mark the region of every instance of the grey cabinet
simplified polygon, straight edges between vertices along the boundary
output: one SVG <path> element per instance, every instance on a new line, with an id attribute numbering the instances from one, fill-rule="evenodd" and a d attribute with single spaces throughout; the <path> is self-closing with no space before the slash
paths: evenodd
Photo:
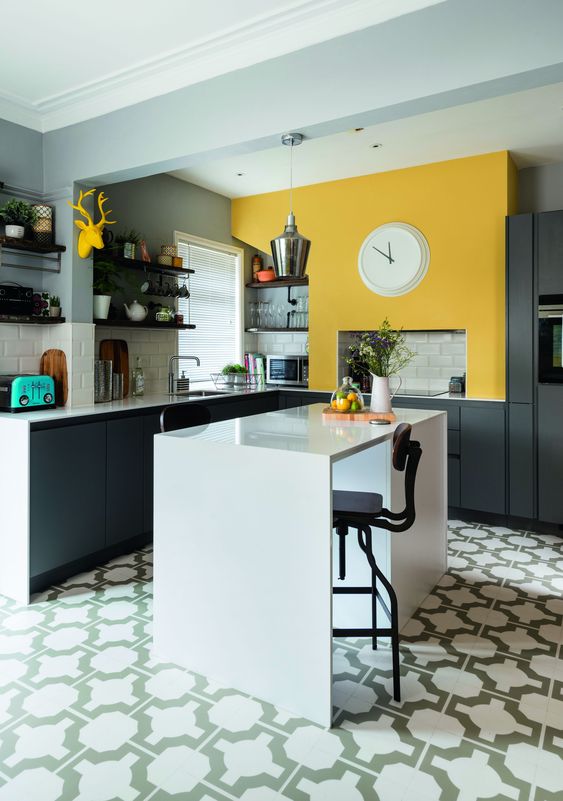
<path id="1" fill-rule="evenodd" d="M 543 212 L 537 215 L 538 235 L 538 283 L 539 295 L 546 295 L 563 294 L 563 211 Z"/>
<path id="2" fill-rule="evenodd" d="M 462 508 L 502 514 L 506 512 L 505 450 L 506 446 L 504 405 L 486 405 L 478 406 L 461 405 L 460 450 L 461 454 L 460 471 L 460 499 Z"/>
<path id="3" fill-rule="evenodd" d="M 538 516 L 541 521 L 554 523 L 563 524 L 563 385 L 539 385 L 538 390 Z"/>
<path id="4" fill-rule="evenodd" d="M 507 303 L 507 398 L 511 403 L 530 404 L 534 402 L 534 337 L 536 310 L 534 298 L 533 254 L 534 234 L 533 214 L 526 214 L 507 217 L 507 260 L 506 281 Z"/>
<path id="5" fill-rule="evenodd" d="M 160 411 L 156 414 L 147 415 L 142 418 L 143 432 L 143 533 L 153 531 L 153 478 L 154 456 L 154 436 L 160 432 Z"/>
<path id="6" fill-rule="evenodd" d="M 534 429 L 534 408 L 532 404 L 509 403 L 508 408 L 508 469 L 507 473 L 508 481 L 508 515 L 532 519 L 536 517 L 536 453 Z"/>
<path id="7" fill-rule="evenodd" d="M 141 416 L 108 421 L 107 426 L 106 500 L 106 546 L 140 535 L 143 531 L 144 502 L 143 479 L 143 423 Z"/>
<path id="8" fill-rule="evenodd" d="M 30 575 L 34 577 L 103 549 L 105 544 L 106 482 L 106 423 L 98 422 L 30 432 Z"/>

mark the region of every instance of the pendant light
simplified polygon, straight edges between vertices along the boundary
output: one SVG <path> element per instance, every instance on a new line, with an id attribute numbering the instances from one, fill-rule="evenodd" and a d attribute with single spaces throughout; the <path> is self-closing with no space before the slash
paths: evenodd
<path id="1" fill-rule="evenodd" d="M 290 147 L 290 194 L 289 213 L 286 226 L 282 234 L 271 241 L 271 247 L 274 264 L 274 270 L 277 278 L 299 278 L 304 277 L 311 243 L 309 239 L 299 234 L 295 221 L 295 217 L 293 213 L 292 194 L 293 147 L 301 144 L 303 140 L 303 135 L 299 133 L 288 133 L 281 136 L 282 144 Z"/>

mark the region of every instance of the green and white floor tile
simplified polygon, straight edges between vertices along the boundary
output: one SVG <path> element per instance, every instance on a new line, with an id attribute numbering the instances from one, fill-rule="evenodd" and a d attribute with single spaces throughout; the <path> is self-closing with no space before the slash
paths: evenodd
<path id="1" fill-rule="evenodd" d="M 335 726 L 330 732 L 258 700 L 208 682 L 204 677 L 151 659 L 151 550 L 143 549 L 50 589 L 24 609 L 0 597 L 0 801 L 284 801 L 477 801 L 483 799 L 522 801 L 560 801 L 563 797 L 563 539 L 453 521 L 450 525 L 450 569 L 407 626 L 402 643 L 402 703 L 392 701 L 390 654 L 383 642 L 376 653 L 360 638 L 334 641 Z"/>

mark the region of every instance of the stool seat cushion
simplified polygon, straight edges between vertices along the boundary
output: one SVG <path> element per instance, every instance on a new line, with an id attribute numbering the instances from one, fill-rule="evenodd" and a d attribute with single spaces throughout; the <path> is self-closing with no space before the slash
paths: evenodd
<path id="1" fill-rule="evenodd" d="M 382 509 L 383 502 L 382 495 L 375 493 L 333 490 L 333 517 L 345 519 L 371 517 L 379 515 Z"/>

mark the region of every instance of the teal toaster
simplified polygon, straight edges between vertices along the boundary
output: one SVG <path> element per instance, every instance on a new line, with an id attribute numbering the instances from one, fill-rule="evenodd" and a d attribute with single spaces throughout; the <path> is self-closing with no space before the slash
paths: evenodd
<path id="1" fill-rule="evenodd" d="M 55 408 L 55 390 L 53 377 L 45 375 L 0 375 L 0 411 L 15 412 L 38 409 Z"/>

